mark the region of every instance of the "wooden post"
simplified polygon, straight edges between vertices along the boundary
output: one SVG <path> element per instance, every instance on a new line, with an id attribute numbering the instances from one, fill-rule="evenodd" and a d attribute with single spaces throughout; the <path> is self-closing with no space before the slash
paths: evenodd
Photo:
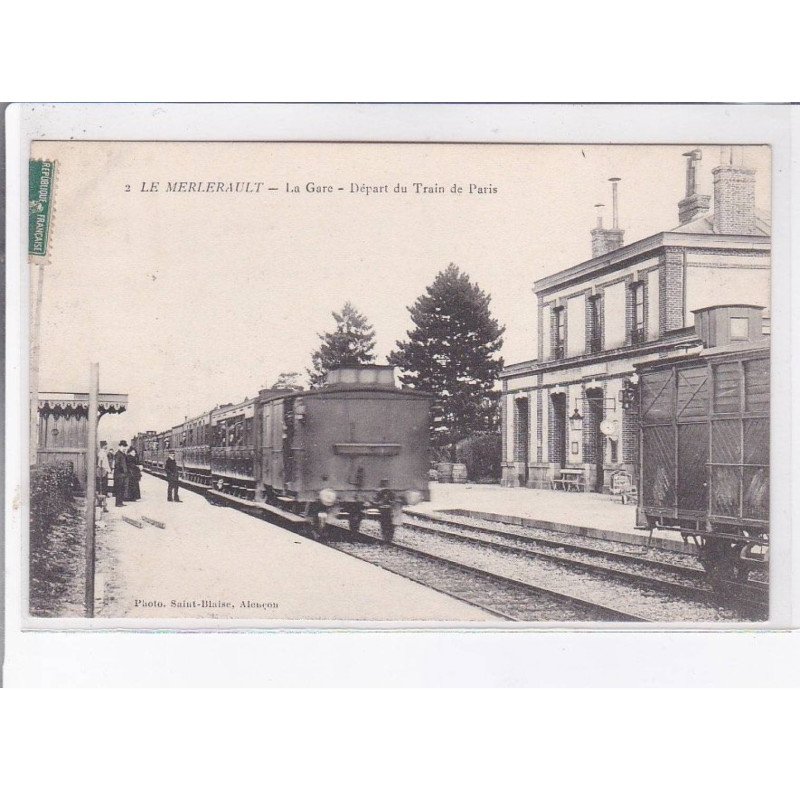
<path id="1" fill-rule="evenodd" d="M 99 377 L 99 363 L 91 363 L 90 368 L 86 473 L 86 539 L 85 544 L 86 566 L 85 595 L 86 617 L 94 618 L 95 562 L 95 524 L 97 445 Z"/>
<path id="2" fill-rule="evenodd" d="M 30 392 L 29 464 L 33 465 L 37 463 L 39 423 L 38 407 L 40 334 L 44 276 L 44 267 L 39 264 L 33 264 L 33 270 L 37 272 L 37 289 L 32 308 L 30 336 L 29 386 Z"/>

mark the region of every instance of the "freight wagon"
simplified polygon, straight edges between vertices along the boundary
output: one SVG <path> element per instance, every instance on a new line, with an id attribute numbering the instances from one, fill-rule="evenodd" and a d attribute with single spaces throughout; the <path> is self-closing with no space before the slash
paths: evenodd
<path id="1" fill-rule="evenodd" d="M 739 594 L 754 569 L 765 578 L 768 568 L 769 517 L 769 429 L 770 363 L 769 338 L 762 331 L 762 306 L 738 305 L 709 307 L 695 311 L 695 324 L 702 346 L 690 352 L 637 365 L 640 405 L 640 458 L 638 523 L 651 528 L 675 528 L 698 545 L 701 561 L 715 588 L 725 593 Z"/>

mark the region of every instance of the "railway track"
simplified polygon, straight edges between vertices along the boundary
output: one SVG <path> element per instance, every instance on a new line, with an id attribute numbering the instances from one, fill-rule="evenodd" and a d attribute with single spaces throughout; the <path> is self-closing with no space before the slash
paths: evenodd
<path id="1" fill-rule="evenodd" d="M 392 546 L 380 542 L 377 525 L 365 522 L 364 529 L 374 535 L 374 543 L 338 541 L 330 542 L 331 546 L 391 570 L 386 551 L 399 548 L 414 554 L 417 564 L 392 570 L 432 587 L 517 621 L 560 621 L 566 619 L 581 621 L 632 621 L 658 623 L 703 621 L 710 622 L 739 621 L 743 615 L 740 609 L 719 606 L 717 600 L 708 589 L 695 593 L 685 586 L 683 595 L 676 594 L 675 581 L 655 581 L 644 576 L 600 568 L 599 564 L 588 567 L 581 561 L 543 558 L 522 548 L 496 547 L 491 543 L 473 542 L 470 537 L 441 536 L 438 531 L 419 531 L 412 525 L 399 528 Z M 432 581 L 423 561 L 432 559 L 489 580 L 493 584 L 487 587 L 480 583 L 475 586 L 481 597 L 462 596 L 459 587 L 452 591 L 447 585 L 450 575 Z M 528 608 L 497 609 L 492 587 L 507 581 L 530 592 Z M 550 606 L 540 606 L 545 596 L 581 606 L 583 612 L 565 617 Z"/>
<path id="2" fill-rule="evenodd" d="M 430 537 L 438 537 L 489 551 L 501 552 L 523 558 L 546 560 L 584 574 L 605 578 L 647 591 L 659 592 L 670 598 L 682 598 L 709 606 L 719 606 L 719 599 L 708 584 L 705 572 L 701 567 L 591 545 L 585 543 L 565 542 L 562 536 L 548 536 L 546 532 L 527 528 L 511 531 L 504 529 L 511 526 L 493 524 L 487 525 L 436 512 L 428 513 L 406 509 L 405 529 Z M 751 581 L 744 586 L 737 586 L 738 596 L 732 595 L 726 602 L 731 612 L 746 619 L 759 620 L 768 618 L 768 583 Z"/>
<path id="3" fill-rule="evenodd" d="M 632 584 L 668 592 L 674 595 L 700 601 L 710 601 L 712 593 L 705 583 L 705 574 L 701 568 L 680 565 L 656 559 L 577 544 L 567 544 L 542 535 L 511 532 L 487 528 L 473 523 L 431 517 L 413 512 L 406 512 L 407 521 L 403 524 L 406 529 L 465 543 L 491 550 L 514 554 L 524 557 L 546 559 L 558 564 L 595 574 L 630 582 Z"/>
<path id="4" fill-rule="evenodd" d="M 439 591 L 488 612 L 493 616 L 510 621 L 566 621 L 651 622 L 648 618 L 577 595 L 505 576 L 449 558 L 397 543 L 387 544 L 376 538 L 360 535 L 358 541 L 348 541 L 345 537 L 328 541 L 328 546 Z"/>

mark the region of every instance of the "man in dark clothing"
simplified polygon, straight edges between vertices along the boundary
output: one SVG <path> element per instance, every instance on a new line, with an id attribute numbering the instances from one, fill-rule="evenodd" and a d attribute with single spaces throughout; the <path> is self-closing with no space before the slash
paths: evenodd
<path id="1" fill-rule="evenodd" d="M 124 506 L 123 502 L 126 492 L 128 480 L 128 470 L 126 454 L 123 448 L 127 448 L 127 441 L 121 440 L 114 458 L 114 484 L 115 506 Z"/>
<path id="2" fill-rule="evenodd" d="M 178 496 L 179 483 L 178 468 L 175 458 L 175 452 L 171 450 L 165 463 L 165 468 L 168 485 L 168 501 L 182 502 Z"/>
<path id="3" fill-rule="evenodd" d="M 385 541 L 391 542 L 394 534 L 394 521 L 393 516 L 395 496 L 390 488 L 388 480 L 380 480 L 380 488 L 375 498 L 375 505 L 378 505 L 381 530 L 382 535 Z"/>

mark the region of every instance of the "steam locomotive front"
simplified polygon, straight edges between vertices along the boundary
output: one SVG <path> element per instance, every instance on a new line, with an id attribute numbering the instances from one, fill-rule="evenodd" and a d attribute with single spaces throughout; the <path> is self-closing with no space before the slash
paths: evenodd
<path id="1" fill-rule="evenodd" d="M 324 386 L 294 400 L 295 449 L 302 454 L 302 474 L 297 476 L 305 492 L 312 493 L 318 502 L 318 514 L 348 518 L 351 532 L 357 532 L 364 517 L 374 516 L 380 519 L 384 538 L 390 539 L 403 505 L 413 505 L 429 498 L 427 478 L 430 397 L 424 393 L 396 388 L 393 367 L 372 365 L 337 369 L 330 372 Z"/>

